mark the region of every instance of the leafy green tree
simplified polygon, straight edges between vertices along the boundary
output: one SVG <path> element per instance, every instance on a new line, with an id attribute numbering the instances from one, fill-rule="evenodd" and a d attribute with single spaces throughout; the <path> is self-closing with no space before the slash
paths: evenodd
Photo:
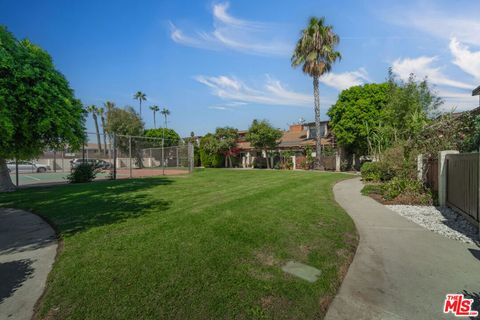
<path id="1" fill-rule="evenodd" d="M 340 93 L 336 102 L 329 110 L 327 114 L 330 118 L 330 125 L 338 144 L 343 146 L 349 151 L 363 156 L 369 152 L 368 141 L 371 130 L 380 126 L 385 119 L 385 109 L 388 99 L 389 86 L 386 82 L 382 84 L 368 84 L 361 86 L 355 86 L 344 90 Z"/>
<path id="2" fill-rule="evenodd" d="M 142 102 L 147 100 L 147 98 L 146 94 L 140 91 L 137 91 L 134 96 L 134 99 L 139 101 L 139 110 L 140 118 L 142 118 Z"/>
<path id="3" fill-rule="evenodd" d="M 233 167 L 231 157 L 234 153 L 237 142 L 238 136 L 238 129 L 232 128 L 234 127 L 226 127 L 216 128 L 215 135 L 214 135 L 217 140 L 218 151 L 224 155 L 225 159 L 225 167 Z"/>
<path id="4" fill-rule="evenodd" d="M 144 134 L 146 137 L 159 138 L 164 138 L 164 146 L 166 147 L 175 146 L 179 145 L 180 137 L 177 132 L 172 129 L 162 128 L 158 128 L 160 129 L 147 129 Z"/>
<path id="5" fill-rule="evenodd" d="M 386 108 L 387 123 L 393 127 L 396 133 L 396 140 L 414 141 L 422 130 L 429 122 L 432 119 L 438 116 L 438 109 L 443 103 L 443 101 L 430 86 L 426 78 L 421 81 L 416 81 L 415 75 L 411 74 L 406 82 L 396 78 L 390 69 L 388 85 L 389 83 L 388 102 Z"/>
<path id="6" fill-rule="evenodd" d="M 314 98 L 315 121 L 316 133 L 316 155 L 315 168 L 319 170 L 322 166 L 321 161 L 320 108 L 319 77 L 331 71 L 333 65 L 337 60 L 341 59 L 341 54 L 335 49 L 339 42 L 339 37 L 333 31 L 333 26 L 325 24 L 325 17 L 318 18 L 311 17 L 308 26 L 302 30 L 300 39 L 298 40 L 291 59 L 292 67 L 302 66 L 302 71 L 313 78 Z"/>
<path id="7" fill-rule="evenodd" d="M 130 143 L 131 141 L 132 153 L 135 157 L 137 166 L 141 168 L 143 164 L 141 152 L 142 144 L 140 139 L 130 139 L 125 136 L 142 136 L 144 132 L 144 124 L 140 117 L 132 107 L 128 106 L 123 109 L 114 107 L 108 110 L 106 127 L 108 133 L 117 135 L 116 143 L 121 152 L 128 155 L 130 150 Z"/>
<path id="8" fill-rule="evenodd" d="M 474 116 L 471 114 L 467 114 L 457 121 L 458 125 L 464 124 L 464 127 L 456 132 L 462 132 L 461 129 L 464 129 L 465 134 L 462 135 L 464 139 L 458 149 L 465 152 L 478 152 L 480 147 L 480 115 Z"/>
<path id="9" fill-rule="evenodd" d="M 64 76 L 56 69 L 49 54 L 39 47 L 26 40 L 19 41 L 4 27 L 0 26 L 0 191 L 10 191 L 14 189 L 6 163 L 6 159 L 21 159 L 27 160 L 38 156 L 46 148 L 56 149 L 67 146 L 72 149 L 79 149 L 85 140 L 85 113 L 80 101 L 76 99 L 73 92 Z"/>
<path id="10" fill-rule="evenodd" d="M 98 118 L 97 116 L 98 112 L 98 108 L 94 105 L 91 105 L 87 107 L 86 110 L 88 112 L 92 115 L 94 121 L 96 133 L 98 148 L 99 153 L 103 152 L 102 151 L 102 148 L 100 134 L 98 122 Z"/>
<path id="11" fill-rule="evenodd" d="M 256 148 L 264 151 L 267 156 L 267 168 L 270 168 L 270 162 L 268 158 L 268 150 L 276 148 L 279 142 L 278 140 L 282 137 L 282 132 L 272 126 L 269 122 L 265 120 L 259 121 L 255 119 L 252 123 L 246 135 L 246 140 L 251 143 L 252 146 Z"/>
<path id="12" fill-rule="evenodd" d="M 150 110 L 152 110 L 153 114 L 154 124 L 154 128 L 157 129 L 156 122 L 156 112 L 159 112 L 160 110 L 159 106 L 155 105 L 151 106 L 150 105 Z"/>
<path id="13" fill-rule="evenodd" d="M 207 168 L 210 167 L 221 167 L 223 160 L 223 156 L 219 151 L 219 147 L 218 140 L 213 133 L 209 133 L 201 138 L 200 143 L 200 160 L 202 165 Z"/>
<path id="14" fill-rule="evenodd" d="M 459 150 L 462 152 L 467 152 L 478 151 L 480 144 L 480 116 L 466 112 L 460 115 L 455 115 L 451 113 L 443 114 L 426 125 L 420 133 L 418 138 L 410 145 L 414 149 L 418 152 L 431 157 L 436 157 L 439 151 L 446 150 Z"/>

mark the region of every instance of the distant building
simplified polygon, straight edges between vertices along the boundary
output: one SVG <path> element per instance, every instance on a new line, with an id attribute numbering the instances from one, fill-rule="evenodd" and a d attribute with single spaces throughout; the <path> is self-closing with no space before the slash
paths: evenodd
<path id="1" fill-rule="evenodd" d="M 310 148 L 314 153 L 316 148 L 315 137 L 315 122 L 309 123 L 299 123 L 290 125 L 288 130 L 284 131 L 277 147 L 273 151 L 288 151 L 293 152 L 295 156 L 304 156 L 306 148 Z M 239 139 L 237 145 L 239 152 L 240 162 L 240 166 L 245 168 L 253 166 L 254 158 L 266 158 L 265 152 L 252 147 L 250 143 L 246 139 L 247 130 L 241 130 L 239 133 Z M 329 129 L 328 121 L 321 121 L 321 143 L 322 149 L 328 147 L 335 148 L 335 140 L 333 135 Z"/>

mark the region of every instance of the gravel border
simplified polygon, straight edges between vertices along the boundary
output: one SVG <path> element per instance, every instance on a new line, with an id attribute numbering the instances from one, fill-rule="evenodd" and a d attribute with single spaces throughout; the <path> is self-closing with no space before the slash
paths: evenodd
<path id="1" fill-rule="evenodd" d="M 397 213 L 411 221 L 429 230 L 442 235 L 448 238 L 470 244 L 474 244 L 479 242 L 478 229 L 470 223 L 461 215 L 449 208 L 444 207 L 426 206 L 400 205 L 386 205 L 387 208 Z"/>

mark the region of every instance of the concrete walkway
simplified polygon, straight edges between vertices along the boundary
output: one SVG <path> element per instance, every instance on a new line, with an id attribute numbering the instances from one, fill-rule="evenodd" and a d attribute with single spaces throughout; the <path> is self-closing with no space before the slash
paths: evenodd
<path id="1" fill-rule="evenodd" d="M 0 208 L 0 320 L 11 319 L 20 320 L 32 318 L 35 304 L 44 291 L 48 273 L 50 271 L 56 255 L 57 243 L 54 230 L 38 216 L 21 210 Z"/>
<path id="2" fill-rule="evenodd" d="M 360 242 L 355 256 L 338 294 L 329 309 L 325 319 L 454 319 L 452 314 L 446 315 L 442 313 L 446 293 L 463 293 L 476 300 L 476 309 L 480 303 L 480 251 L 478 247 L 451 240 L 427 230 L 391 211 L 372 199 L 360 194 L 363 185 L 359 178 L 339 182 L 334 188 L 335 199 L 348 213 L 354 220 L 360 235 Z"/>

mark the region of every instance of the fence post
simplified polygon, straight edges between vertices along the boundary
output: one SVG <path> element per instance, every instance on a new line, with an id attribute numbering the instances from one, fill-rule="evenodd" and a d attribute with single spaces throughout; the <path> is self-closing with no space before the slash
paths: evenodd
<path id="1" fill-rule="evenodd" d="M 192 143 L 190 141 L 188 144 L 188 159 L 189 171 L 190 173 L 193 172 L 194 160 L 194 147 Z"/>
<path id="2" fill-rule="evenodd" d="M 341 159 L 340 152 L 337 150 L 335 153 L 335 170 L 336 172 L 340 172 L 341 170 Z"/>
<path id="3" fill-rule="evenodd" d="M 176 166 L 178 169 L 179 165 L 179 152 L 178 148 L 179 148 L 177 145 L 176 150 Z"/>
<path id="4" fill-rule="evenodd" d="M 423 182 L 423 174 L 424 170 L 423 161 L 423 154 L 419 154 L 417 157 L 417 179 L 422 182 Z"/>
<path id="5" fill-rule="evenodd" d="M 460 151 L 452 150 L 447 150 L 443 151 L 440 151 L 438 157 L 438 197 L 439 205 L 442 206 L 446 206 L 447 183 L 448 183 L 447 178 L 447 168 L 446 155 L 451 154 L 458 154 L 459 152 Z"/>
<path id="6" fill-rule="evenodd" d="M 117 145 L 117 138 L 115 133 L 113 136 L 113 179 L 116 180 L 117 174 L 116 176 L 117 170 L 117 148 L 116 143 Z"/>
<path id="7" fill-rule="evenodd" d="M 129 136 L 129 177 L 132 178 L 132 143 L 131 138 L 133 137 Z"/>

